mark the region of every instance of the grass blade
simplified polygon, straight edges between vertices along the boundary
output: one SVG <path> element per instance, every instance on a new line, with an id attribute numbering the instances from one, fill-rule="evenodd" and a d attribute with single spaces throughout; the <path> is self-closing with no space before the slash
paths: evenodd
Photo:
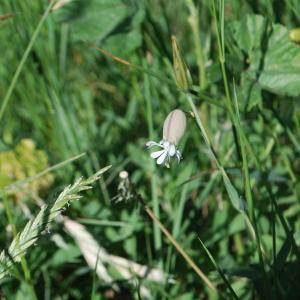
<path id="1" fill-rule="evenodd" d="M 211 261 L 215 268 L 218 272 L 231 294 L 234 299 L 238 300 L 239 298 L 232 287 L 230 283 L 226 277 L 223 271 L 219 265 L 217 263 L 208 249 L 204 244 L 200 238 L 199 239 L 199 240 L 206 253 Z"/>
<path id="2" fill-rule="evenodd" d="M 36 39 L 38 36 L 42 27 L 46 20 L 53 6 L 57 0 L 52 0 L 49 4 L 46 10 L 37 26 L 35 31 L 32 36 L 30 41 L 17 68 L 7 92 L 2 103 L 0 110 L 0 123 L 3 116 L 5 110 L 12 94 L 15 86 L 17 82 L 25 63 L 32 49 Z"/>

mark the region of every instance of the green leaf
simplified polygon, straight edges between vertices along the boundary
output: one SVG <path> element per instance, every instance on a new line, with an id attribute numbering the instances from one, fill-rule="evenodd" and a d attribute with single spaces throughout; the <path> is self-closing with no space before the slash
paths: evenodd
<path id="1" fill-rule="evenodd" d="M 228 176 L 224 170 L 222 167 L 221 172 L 225 186 L 231 202 L 234 208 L 240 212 L 244 213 L 245 209 L 243 201 L 240 197 L 237 191 L 233 185 L 232 184 Z"/>
<path id="2" fill-rule="evenodd" d="M 279 270 L 282 269 L 286 261 L 291 250 L 292 242 L 291 238 L 287 237 L 279 251 L 277 256 L 276 259 L 276 263 L 277 267 Z"/>
<path id="3" fill-rule="evenodd" d="M 235 21 L 230 24 L 230 28 L 232 32 L 235 41 L 240 49 L 244 51 L 248 56 L 250 62 L 256 59 L 259 52 L 261 48 L 261 41 L 263 36 L 264 28 L 264 18 L 259 15 L 248 15 L 245 17 L 243 17 L 241 21 Z"/>
<path id="4" fill-rule="evenodd" d="M 58 267 L 67 263 L 71 263 L 75 262 L 77 258 L 81 255 L 81 253 L 78 247 L 74 245 L 70 244 L 69 244 L 66 249 L 60 249 L 56 251 L 51 260 L 52 266 Z"/>
<path id="5" fill-rule="evenodd" d="M 101 46 L 106 48 L 110 52 L 123 56 L 124 54 L 129 53 L 141 45 L 142 40 L 142 36 L 140 28 L 141 24 L 145 17 L 145 13 L 142 5 L 135 6 L 121 0 L 91 0 L 87 1 L 79 0 L 74 0 L 66 5 L 56 14 L 59 21 L 69 22 L 71 33 L 71 39 L 74 41 L 85 41 L 97 44 L 101 43 Z"/>
<path id="6" fill-rule="evenodd" d="M 134 14 L 132 16 L 129 23 L 125 26 L 121 26 L 108 37 L 104 42 L 104 46 L 106 50 L 112 53 L 115 53 L 122 57 L 126 56 L 126 54 L 131 52 L 140 46 L 142 42 L 142 33 L 140 29 L 143 19 L 144 21 L 145 14 L 144 10 L 140 9 Z"/>
<path id="7" fill-rule="evenodd" d="M 259 90 L 255 83 L 257 82 L 262 89 L 268 90 L 279 95 L 297 96 L 300 95 L 300 48 L 293 42 L 289 39 L 289 32 L 287 28 L 279 24 L 269 24 L 265 17 L 258 15 L 248 15 L 240 21 L 235 21 L 230 24 L 229 28 L 233 39 L 237 45 L 246 55 L 246 62 L 249 66 L 244 75 L 254 84 L 255 92 L 252 105 L 257 103 Z"/>
<path id="8" fill-rule="evenodd" d="M 257 281 L 261 280 L 262 276 L 258 270 L 258 265 L 253 265 L 248 267 L 240 267 L 230 268 L 226 270 L 226 274 L 233 276 L 248 278 L 252 280 L 257 280 Z"/>
<path id="9" fill-rule="evenodd" d="M 70 19 L 71 31 L 73 40 L 99 41 L 103 40 L 110 33 L 123 21 L 130 15 L 130 11 L 128 7 L 119 0 L 91 0 L 84 4 L 84 10 L 82 11 L 79 4 L 85 1 L 75 1 L 74 4 L 66 5 L 60 13 L 60 19 Z M 73 5 L 72 13 L 70 17 L 71 7 Z"/>

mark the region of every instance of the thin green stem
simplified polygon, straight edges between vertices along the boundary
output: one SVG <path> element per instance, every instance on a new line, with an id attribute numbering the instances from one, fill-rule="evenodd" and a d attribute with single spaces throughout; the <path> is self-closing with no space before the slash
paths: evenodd
<path id="1" fill-rule="evenodd" d="M 37 300 L 37 298 L 32 282 L 30 271 L 26 260 L 24 256 L 22 256 L 21 259 L 21 264 L 23 271 L 25 279 L 25 282 L 28 289 L 29 294 L 31 295 L 31 299 L 36 300 Z M 15 238 L 17 234 L 16 226 L 15 225 L 15 221 L 11 210 L 10 205 L 8 201 L 6 196 L 3 197 L 3 202 L 6 214 L 10 225 L 12 229 L 13 237 Z"/>
<path id="2" fill-rule="evenodd" d="M 146 110 L 146 114 L 148 127 L 149 137 L 150 140 L 153 139 L 154 132 L 153 123 L 153 118 L 151 98 L 150 85 L 149 75 L 145 74 L 144 76 L 145 88 Z M 155 172 L 152 173 L 151 184 L 152 203 L 154 211 L 154 212 L 158 217 L 159 219 L 160 215 L 160 210 L 158 196 L 157 194 L 158 182 Z M 154 246 L 156 251 L 160 252 L 162 248 L 162 241 L 161 230 L 160 232 L 159 227 L 155 222 L 154 224 Z M 154 162 L 152 162 L 152 166 L 154 170 L 155 167 Z M 160 260 L 160 264 L 161 266 L 163 261 L 161 258 Z M 145 61 L 144 66 L 146 63 Z M 160 254 L 159 257 L 161 257 Z"/>
<path id="3" fill-rule="evenodd" d="M 239 298 L 235 292 L 220 266 L 219 266 L 212 255 L 208 249 L 201 240 L 199 237 L 199 240 L 202 246 L 206 252 L 211 261 L 218 272 L 220 276 L 224 282 L 230 292 L 233 299 L 238 300 Z"/>
<path id="4" fill-rule="evenodd" d="M 108 205 L 110 204 L 110 199 L 111 199 L 106 185 L 105 181 L 103 177 L 101 177 L 99 181 L 99 186 L 101 190 L 105 204 Z M 91 157 L 92 163 L 95 169 L 95 170 L 99 170 L 101 168 L 98 159 L 97 161 L 97 157 L 94 152 L 91 152 Z"/>
<path id="5" fill-rule="evenodd" d="M 230 179 L 224 169 L 224 168 L 219 161 L 208 136 L 203 125 L 198 112 L 193 102 L 191 95 L 187 94 L 187 99 L 190 105 L 195 116 L 196 120 L 206 144 L 210 151 L 210 153 L 222 176 L 227 192 L 232 203 L 235 209 L 237 210 L 242 214 L 251 236 L 256 243 L 259 250 L 259 256 L 261 260 L 262 266 L 264 267 L 263 261 L 262 248 L 260 241 L 259 235 L 258 235 L 256 223 L 253 225 L 251 220 L 246 213 L 242 207 L 241 203 L 240 198 Z"/>
<path id="6" fill-rule="evenodd" d="M 245 194 L 249 210 L 250 218 L 249 222 L 255 226 L 253 226 L 260 262 L 265 275 L 265 266 L 263 256 L 262 246 L 260 240 L 257 224 L 254 212 L 253 200 L 252 197 L 250 180 L 248 164 L 248 160 L 246 154 L 246 146 L 248 146 L 255 161 L 257 165 L 258 162 L 254 153 L 253 153 L 251 145 L 249 144 L 245 134 L 243 130 L 239 119 L 239 115 L 235 114 L 229 87 L 225 65 L 225 55 L 224 32 L 224 1 L 220 0 L 220 21 L 221 25 L 219 27 L 219 18 L 218 18 L 215 4 L 215 0 L 212 0 L 213 16 L 215 20 L 219 57 L 221 68 L 225 92 L 226 105 L 232 121 L 235 128 L 236 128 L 238 135 L 238 143 L 242 154 L 243 174 L 245 186 Z"/>
<path id="7" fill-rule="evenodd" d="M 187 91 L 177 86 L 172 79 L 165 77 L 163 77 L 159 74 L 158 74 L 151 70 L 145 68 L 144 66 L 142 67 L 133 64 L 102 49 L 92 45 L 90 47 L 95 49 L 103 54 L 108 57 L 119 63 L 143 73 L 143 74 L 147 74 L 157 79 L 161 82 L 163 82 L 167 84 L 174 89 L 175 89 L 180 92 L 185 94 L 188 92 Z M 223 107 L 222 103 L 220 103 L 202 92 L 198 89 L 194 87 L 190 88 L 194 95 L 192 96 L 197 96 L 201 97 L 201 100 L 204 100 L 209 103 L 217 106 L 223 108 Z"/>
<path id="8" fill-rule="evenodd" d="M 84 156 L 85 154 L 86 153 L 82 153 L 80 154 L 72 157 L 54 165 L 30 177 L 20 180 L 16 181 L 0 190 L 0 196 L 1 196 L 6 193 L 16 190 L 31 182 L 36 180 L 48 173 L 61 168 L 67 164 L 68 164 Z"/>
<path id="9" fill-rule="evenodd" d="M 203 125 L 196 107 L 194 103 L 191 95 L 189 94 L 187 94 L 187 99 L 192 109 L 194 116 L 204 138 L 205 142 L 209 148 L 211 151 L 212 149 L 212 145 L 209 138 Z M 215 156 L 214 153 L 214 151 L 212 151 L 212 154 L 217 164 L 219 165 L 218 161 Z"/>
<path id="10" fill-rule="evenodd" d="M 234 103 L 235 113 L 237 121 L 237 130 L 239 137 L 239 141 L 242 157 L 242 164 L 243 180 L 245 188 L 245 195 L 247 203 L 250 219 L 254 226 L 256 243 L 258 248 L 259 260 L 265 274 L 265 266 L 263 256 L 262 248 L 259 234 L 255 215 L 254 208 L 250 178 L 249 170 L 248 161 L 246 150 L 246 146 L 243 140 L 241 132 L 242 132 L 242 128 L 239 111 L 237 98 L 236 94 L 235 85 L 234 86 Z"/>
<path id="11" fill-rule="evenodd" d="M 223 0 L 220 0 L 220 5 L 221 15 L 220 19 L 221 23 L 221 26 L 219 26 L 219 18 L 218 18 L 215 4 L 215 0 L 212 0 L 212 11 L 214 19 L 216 29 L 218 49 L 219 58 L 225 92 L 225 100 L 227 109 L 229 113 L 231 119 L 235 128 L 237 128 L 237 119 L 234 113 L 231 94 L 230 91 L 227 76 L 225 64 L 225 55 L 224 32 L 224 4 Z M 243 130 L 242 129 L 240 133 L 241 137 L 241 142 L 245 143 L 247 148 L 250 153 L 252 158 L 257 166 L 259 166 L 259 162 Z"/>
<path id="12" fill-rule="evenodd" d="M 226 101 L 226 105 L 229 113 L 230 113 L 230 116 L 234 123 L 236 123 L 236 120 L 233 111 L 232 105 L 232 101 L 229 88 L 228 82 L 227 75 L 225 67 L 225 59 L 220 59 L 220 62 L 222 74 L 224 84 L 225 92 L 226 98 L 225 96 Z"/>
<path id="13" fill-rule="evenodd" d="M 198 11 L 197 7 L 194 4 L 192 0 L 188 0 L 188 7 L 190 11 L 190 15 L 188 19 L 189 22 L 193 33 L 195 46 L 197 61 L 199 76 L 199 85 L 201 89 L 201 90 L 205 88 L 206 84 L 206 78 L 205 61 L 203 48 L 201 39 L 200 34 L 200 25 Z"/>
<path id="14" fill-rule="evenodd" d="M 33 34 L 29 43 L 24 53 L 15 73 L 9 87 L 7 92 L 2 103 L 0 111 L 0 123 L 1 121 L 5 110 L 10 99 L 16 84 L 23 68 L 28 57 L 39 34 L 41 29 L 51 10 L 54 4 L 57 0 L 52 0 L 49 4 Z"/>
<path id="15" fill-rule="evenodd" d="M 276 212 L 278 216 L 282 226 L 286 234 L 287 238 L 288 238 L 291 240 L 293 249 L 296 256 L 299 262 L 300 262 L 300 253 L 292 231 L 288 223 L 280 209 L 275 198 L 273 194 L 272 189 L 270 185 L 266 179 L 264 182 L 269 195 L 272 202 L 274 206 L 275 212 Z"/>

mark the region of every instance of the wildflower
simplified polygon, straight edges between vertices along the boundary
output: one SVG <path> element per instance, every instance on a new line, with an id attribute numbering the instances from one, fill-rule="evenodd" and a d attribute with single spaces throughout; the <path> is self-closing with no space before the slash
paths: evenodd
<path id="1" fill-rule="evenodd" d="M 156 152 L 151 153 L 151 157 L 157 160 L 158 165 L 164 164 L 165 166 L 169 167 L 170 158 L 176 156 L 179 162 L 181 159 L 181 152 L 176 148 L 177 144 L 183 135 L 186 127 L 186 118 L 185 113 L 178 109 L 174 109 L 176 110 L 171 111 L 167 117 L 164 122 L 163 129 L 163 139 L 159 143 L 152 141 L 147 142 L 146 145 L 148 148 L 155 146 L 162 148 L 162 150 L 154 151 Z"/>

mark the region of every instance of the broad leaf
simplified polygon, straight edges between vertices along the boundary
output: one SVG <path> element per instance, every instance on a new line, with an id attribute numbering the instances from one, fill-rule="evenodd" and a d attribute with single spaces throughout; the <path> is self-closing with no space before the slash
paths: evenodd
<path id="1" fill-rule="evenodd" d="M 110 51 L 119 55 L 130 52 L 140 46 L 142 39 L 140 28 L 141 23 L 144 18 L 144 10 L 140 7 L 132 5 L 125 1 L 119 0 L 73 0 L 57 12 L 57 16 L 58 20 L 69 23 L 71 31 L 71 39 L 77 41 L 84 41 L 91 42 L 94 44 L 100 44 Z"/>
<path id="2" fill-rule="evenodd" d="M 259 97 L 259 87 L 280 95 L 296 96 L 300 95 L 300 47 L 289 39 L 289 32 L 286 27 L 279 24 L 272 24 L 268 23 L 267 19 L 259 15 L 248 15 L 240 21 L 236 21 L 229 25 L 229 29 L 233 40 L 237 46 L 246 56 L 246 62 L 249 66 L 243 75 L 250 79 L 255 88 L 255 92 L 253 101 L 257 104 Z M 247 84 L 249 90 L 249 81 Z"/>

